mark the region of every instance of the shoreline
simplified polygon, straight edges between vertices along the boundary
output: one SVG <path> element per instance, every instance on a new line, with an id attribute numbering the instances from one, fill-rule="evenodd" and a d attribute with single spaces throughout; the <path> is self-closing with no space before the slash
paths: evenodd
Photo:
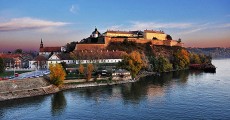
<path id="1" fill-rule="evenodd" d="M 82 88 L 91 87 L 107 86 L 124 84 L 137 82 L 138 81 L 143 77 L 156 74 L 155 72 L 148 72 L 144 71 L 146 72 L 142 72 L 135 77 L 135 79 L 127 80 L 123 80 L 107 82 L 103 83 L 91 82 L 76 83 L 76 85 L 74 82 L 70 84 L 68 83 L 63 85 L 59 87 L 55 86 L 56 85 L 49 84 L 45 86 L 34 88 L 25 89 L 17 90 L 9 90 L 9 88 L 7 88 L 6 92 L 0 91 L 0 102 L 5 101 L 19 99 L 32 97 L 53 94 L 57 93 L 61 91 L 72 89 Z M 0 81 L 3 82 L 9 82 L 6 84 L 10 84 L 14 85 L 18 82 L 22 82 L 23 80 L 22 80 L 15 81 Z M 39 78 L 46 81 L 47 84 L 47 80 L 45 80 L 45 78 Z M 26 82 L 29 80 L 24 80 Z"/>
<path id="2" fill-rule="evenodd" d="M 137 76 L 133 79 L 119 80 L 106 81 L 102 82 L 102 80 L 99 84 L 99 81 L 81 82 L 73 80 L 73 82 L 68 82 L 63 84 L 62 86 L 58 87 L 52 84 L 50 84 L 48 79 L 46 76 L 40 77 L 42 78 L 37 78 L 38 80 L 42 80 L 47 85 L 38 87 L 32 87 L 28 89 L 22 89 L 16 90 L 13 88 L 14 89 L 9 89 L 9 85 L 6 89 L 0 89 L 0 102 L 3 101 L 12 100 L 16 99 L 27 98 L 31 97 L 40 96 L 58 93 L 58 92 L 71 89 L 84 88 L 88 87 L 92 87 L 107 86 L 124 84 L 137 82 L 138 80 L 139 82 L 140 78 L 153 75 L 159 75 L 162 73 L 144 71 L 140 71 Z M 24 81 L 26 86 L 32 86 L 27 84 L 30 84 L 26 82 L 34 80 L 36 80 L 36 78 L 28 80 L 27 79 L 21 80 L 4 81 L 0 81 L 0 87 L 2 87 L 1 82 L 7 82 L 11 84 L 11 87 L 18 83 L 16 82 Z M 171 70 L 173 71 L 168 71 L 170 72 L 179 71 L 177 70 Z"/>

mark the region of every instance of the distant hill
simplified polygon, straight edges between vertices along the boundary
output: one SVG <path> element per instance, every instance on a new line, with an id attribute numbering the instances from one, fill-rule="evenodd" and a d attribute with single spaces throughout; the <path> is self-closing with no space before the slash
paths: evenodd
<path id="1" fill-rule="evenodd" d="M 186 49 L 190 52 L 199 53 L 203 53 L 203 54 L 212 56 L 212 58 L 230 58 L 230 48 L 224 48 L 216 47 L 212 47 L 210 48 L 188 48 Z"/>

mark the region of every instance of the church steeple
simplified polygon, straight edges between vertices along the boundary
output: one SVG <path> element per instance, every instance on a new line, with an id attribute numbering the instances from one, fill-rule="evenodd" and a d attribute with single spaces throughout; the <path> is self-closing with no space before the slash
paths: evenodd
<path id="1" fill-rule="evenodd" d="M 41 48 L 43 48 L 43 42 L 41 37 L 40 49 Z"/>

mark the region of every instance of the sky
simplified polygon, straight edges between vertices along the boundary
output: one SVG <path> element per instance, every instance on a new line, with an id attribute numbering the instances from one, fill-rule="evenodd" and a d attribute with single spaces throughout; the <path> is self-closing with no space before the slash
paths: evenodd
<path id="1" fill-rule="evenodd" d="M 174 40 L 178 40 L 180 37 L 186 48 L 187 47 L 230 47 L 230 0 L 142 0 L 138 1 L 134 0 L 59 0 L 0 0 L 0 51 L 5 51 L 17 49 L 19 48 L 25 50 L 38 50 L 41 39 L 41 37 L 45 46 L 63 46 L 68 43 L 74 41 L 80 41 L 81 39 L 89 37 L 96 27 L 102 34 L 107 30 L 143 30 L 147 29 L 162 30 L 166 33 L 171 35 Z"/>

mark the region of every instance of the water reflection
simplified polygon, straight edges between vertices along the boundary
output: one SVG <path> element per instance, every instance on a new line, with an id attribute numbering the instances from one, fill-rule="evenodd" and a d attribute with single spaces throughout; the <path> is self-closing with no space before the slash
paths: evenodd
<path id="1" fill-rule="evenodd" d="M 187 83 L 188 77 L 190 74 L 201 74 L 197 72 L 190 72 L 189 70 L 185 70 L 183 71 L 179 71 L 167 73 L 163 73 L 159 76 L 155 75 L 142 78 L 141 79 L 141 80 L 135 83 L 130 83 L 121 85 L 111 86 L 98 87 L 86 88 L 78 89 L 75 94 L 77 94 L 82 97 L 86 99 L 94 100 L 96 104 L 100 103 L 100 99 L 111 100 L 115 99 L 117 98 L 122 99 L 124 104 L 138 104 L 144 99 L 149 99 L 151 98 L 164 96 L 165 92 L 165 88 L 169 88 L 171 86 L 181 85 L 185 85 Z"/>
<path id="2" fill-rule="evenodd" d="M 119 85 L 111 86 L 96 87 L 76 89 L 71 90 L 57 93 L 53 95 L 51 95 L 51 110 L 52 116 L 56 116 L 63 115 L 66 109 L 69 98 L 64 98 L 67 93 L 72 95 L 72 97 L 76 98 L 76 96 L 82 99 L 84 99 L 84 101 L 88 100 L 93 101 L 97 105 L 102 104 L 106 101 L 114 101 L 118 100 L 122 102 L 120 103 L 127 104 L 133 104 L 135 105 L 146 99 L 151 100 L 156 100 L 156 98 L 160 98 L 165 96 L 168 89 L 169 91 L 171 87 L 178 86 L 182 86 L 187 84 L 188 76 L 193 76 L 197 77 L 203 74 L 202 72 L 198 71 L 190 71 L 187 70 L 183 71 L 179 71 L 168 73 L 163 73 L 159 76 L 148 76 L 135 83 L 131 83 Z M 43 97 L 36 97 L 16 100 L 4 102 L 0 102 L 0 115 L 3 116 L 9 116 L 4 114 L 5 112 L 9 113 L 10 109 L 16 107 L 14 106 L 19 106 L 28 107 L 32 105 L 34 106 L 38 106 L 44 102 L 46 97 L 42 96 Z"/>
<path id="3" fill-rule="evenodd" d="M 64 92 L 61 92 L 54 94 L 51 100 L 51 103 L 52 107 L 51 105 L 52 109 L 51 108 L 52 111 L 52 115 L 60 115 L 65 109 L 67 104 L 65 96 L 63 93 Z"/>
<path id="4" fill-rule="evenodd" d="M 185 71 L 179 71 L 167 73 L 162 73 L 160 76 L 156 75 L 152 76 L 148 76 L 135 83 L 131 84 L 124 85 L 121 89 L 122 93 L 121 92 L 124 101 L 126 102 L 124 103 L 130 103 L 139 104 L 140 101 L 146 97 L 149 99 L 155 97 L 160 97 L 164 95 L 166 85 L 168 89 L 170 86 L 177 85 L 181 85 L 186 84 L 187 80 L 188 80 L 189 72 L 188 70 L 183 70 Z"/>
<path id="5" fill-rule="evenodd" d="M 14 111 L 16 109 L 21 108 L 32 107 L 36 108 L 40 108 L 44 102 L 45 101 L 47 100 L 47 96 L 35 96 L 37 97 L 24 98 L 11 100 L 5 101 L 1 101 L 0 104 L 0 118 L 5 118 L 7 119 L 12 117 L 11 115 L 12 111 Z M 22 113 L 18 113 L 17 112 L 18 116 L 22 115 Z"/>

